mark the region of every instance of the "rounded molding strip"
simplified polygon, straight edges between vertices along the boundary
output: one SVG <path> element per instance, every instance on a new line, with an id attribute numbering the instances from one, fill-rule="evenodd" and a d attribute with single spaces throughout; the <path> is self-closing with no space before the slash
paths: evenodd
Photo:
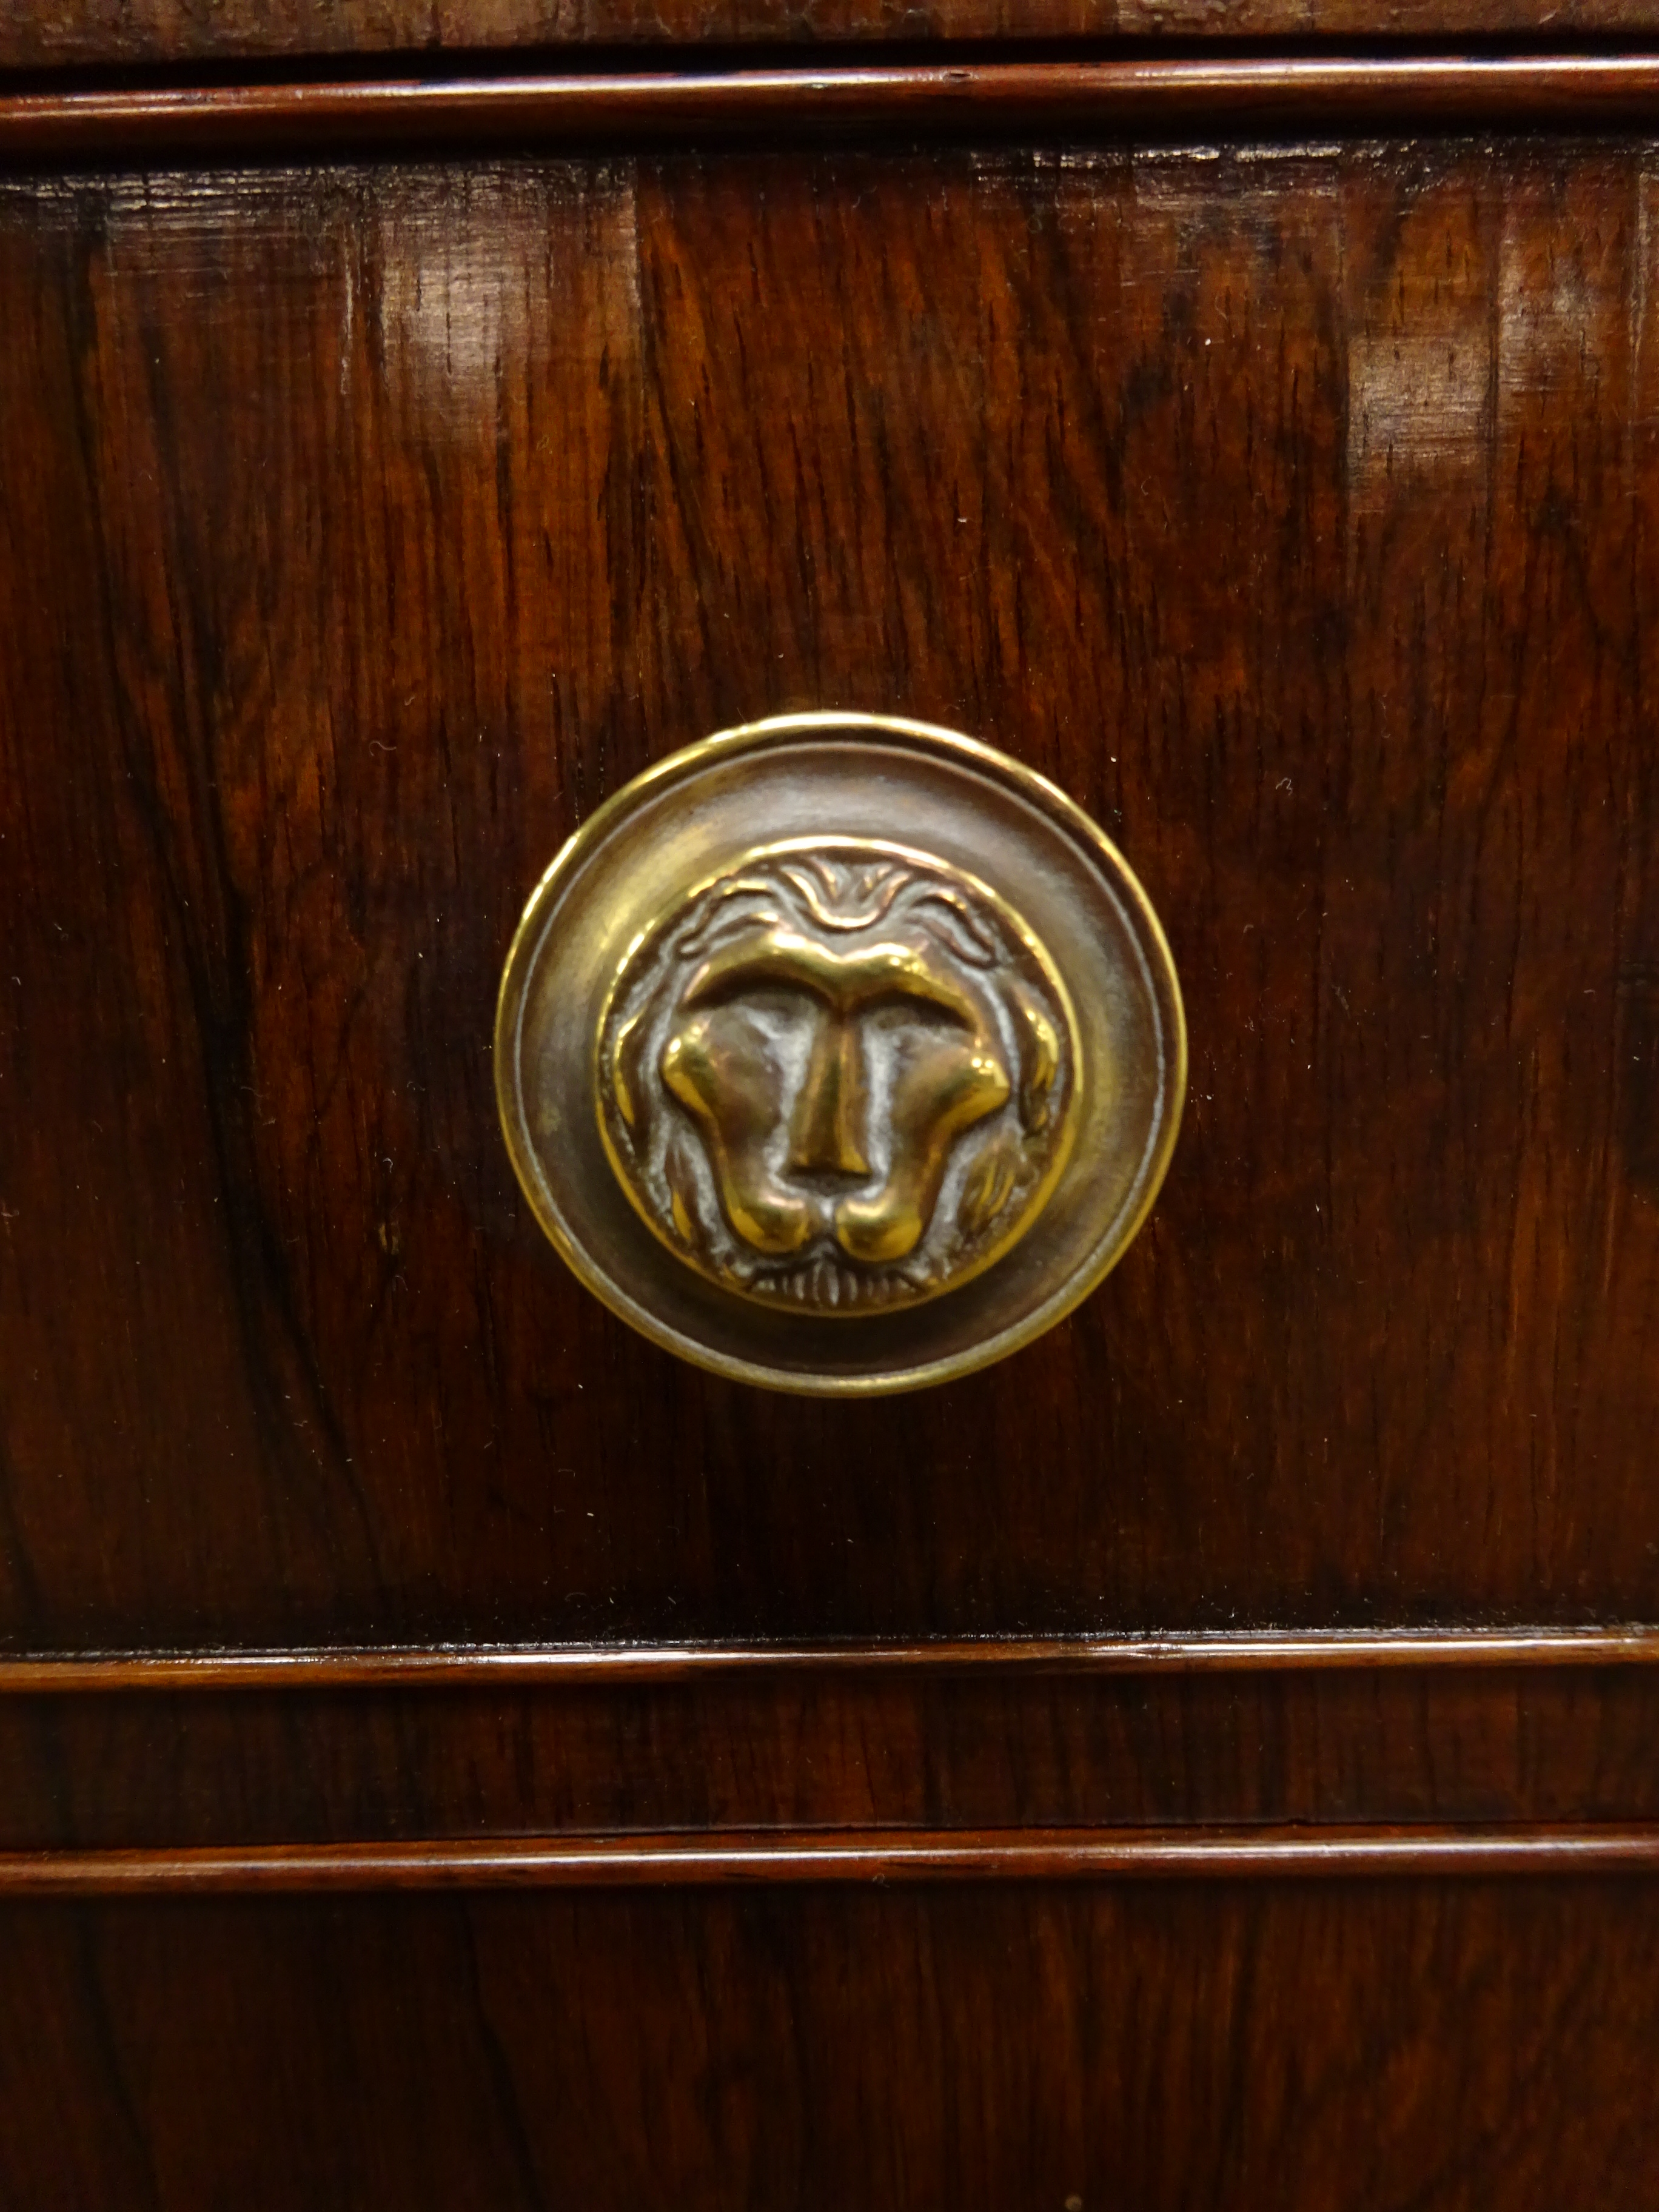
<path id="1" fill-rule="evenodd" d="M 714 737 L 666 758 L 617 793 L 565 844 L 531 897 L 505 963 L 495 1030 L 497 1097 L 512 1162 L 539 1223 L 576 1274 L 621 1317 L 681 1357 L 748 1382 L 818 1395 L 876 1395 L 940 1382 L 1005 1356 L 1055 1323 L 1102 1280 L 1146 1219 L 1173 1152 L 1187 1079 L 1180 987 L 1158 917 L 1121 856 L 1085 814 L 1048 781 L 969 737 L 895 718 L 828 713 L 775 718 Z"/>

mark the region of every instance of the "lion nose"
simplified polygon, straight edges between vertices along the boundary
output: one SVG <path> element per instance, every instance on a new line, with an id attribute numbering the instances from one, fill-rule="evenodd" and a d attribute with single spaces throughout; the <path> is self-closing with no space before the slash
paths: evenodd
<path id="1" fill-rule="evenodd" d="M 856 1022 L 826 1013 L 816 1030 L 807 1070 L 791 1120 L 789 1167 L 796 1174 L 864 1177 L 871 1171 L 858 1139 L 866 1111 L 863 1062 Z"/>

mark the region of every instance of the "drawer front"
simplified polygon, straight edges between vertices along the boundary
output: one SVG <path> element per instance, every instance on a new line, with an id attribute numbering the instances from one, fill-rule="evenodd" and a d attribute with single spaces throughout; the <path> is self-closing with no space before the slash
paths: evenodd
<path id="1" fill-rule="evenodd" d="M 1638 136 L 1110 149 L 1111 117 L 1171 118 L 1182 82 L 1028 64 L 868 87 L 696 78 L 450 86 L 419 110 L 432 132 L 638 127 L 629 152 L 251 164 L 301 128 L 407 129 L 397 86 L 0 102 L 0 153 L 82 147 L 121 170 L 0 177 L 0 2202 L 109 2208 L 674 2204 L 914 2212 L 1627 2206 L 1651 2200 L 1658 1623 L 1659 960 L 1654 149 Z M 1058 783 L 1117 842 L 1167 929 L 1191 1030 L 1185 1126 L 1157 1208 L 1103 1289 L 1015 1358 L 913 1397 L 804 1402 L 684 1366 L 615 1320 L 561 1265 L 519 1192 L 496 1115 L 495 991 L 516 921 L 553 852 L 635 774 L 714 729 L 816 708 L 905 715 L 969 732 Z M 0 29 L 0 60 L 209 57 L 410 35 L 407 11 L 158 5 Z M 1045 145 L 780 143 L 780 120 L 1028 113 L 1041 80 Z M 683 31 L 600 0 L 584 10 L 423 10 L 434 42 Z M 1433 92 L 1399 55 L 1384 71 L 1275 78 L 1302 104 Z M 639 150 L 725 112 L 773 144 Z M 1568 61 L 1504 80 L 1510 113 L 1572 94 Z M 888 28 L 860 1 L 792 27 L 826 37 Z M 1607 99 L 1658 99 L 1642 64 L 1596 77 Z M 911 33 L 1007 27 L 949 1 Z M 1277 0 L 1246 0 L 1231 28 L 1279 30 Z M 1434 80 L 1445 118 L 1485 60 Z M 1297 27 L 1353 29 L 1340 0 Z"/>
<path id="2" fill-rule="evenodd" d="M 8 182 L 0 192 L 0 477 L 7 486 L 0 883 L 5 1629 L 24 1647 L 467 1637 L 795 1637 L 1650 1618 L 1659 1609 L 1659 879 L 1651 742 L 1659 405 L 1648 154 L 1622 143 L 1299 153 L 757 153 Z M 805 1405 L 698 1374 L 643 1344 L 575 1285 L 527 1217 L 495 1125 L 489 1048 L 494 991 L 516 915 L 558 842 L 630 774 L 709 729 L 812 706 L 905 712 L 969 730 L 1058 781 L 1119 841 L 1165 921 L 1188 1000 L 1194 1070 L 1180 1149 L 1152 1221 L 1099 1295 L 1017 1359 L 942 1390 L 875 1404 Z"/>
<path id="3" fill-rule="evenodd" d="M 399 2208 L 401 2212 L 567 2205 L 621 2212 L 667 2192 L 687 2212 L 845 2212 L 1085 2207 L 1434 2207 L 1434 2212 L 1550 2212 L 1589 2191 L 1615 2212 L 1646 2207 L 1656 2141 L 1650 2066 L 1659 1966 L 1650 1892 L 1561 1886 L 1312 1891 L 805 1894 L 787 1897 L 362 1899 L 348 1913 L 314 1900 L 0 1910 L 0 2005 L 54 2022 L 51 2039 L 18 2031 L 0 2042 L 0 2097 L 11 2119 L 0 2160 L 18 2202 L 87 2206 Z M 83 2087 L 64 2125 L 65 2066 Z"/>

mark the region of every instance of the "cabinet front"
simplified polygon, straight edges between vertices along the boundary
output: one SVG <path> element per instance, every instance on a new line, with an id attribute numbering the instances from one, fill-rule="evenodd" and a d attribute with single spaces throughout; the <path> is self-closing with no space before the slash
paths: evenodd
<path id="1" fill-rule="evenodd" d="M 881 138 L 311 153 L 15 167 L 0 178 L 0 1875 L 1 2177 L 20 2205 L 572 2205 L 1312 2207 L 1638 2205 L 1659 2139 L 1633 2057 L 1659 2031 L 1649 1887 L 1659 1852 L 1659 326 L 1652 219 L 1659 139 L 1488 131 L 1143 143 L 1076 126 L 890 125 Z M 641 775 L 663 823 L 521 984 L 568 1058 L 501 1069 L 515 931 L 556 854 Z M 1036 777 L 1104 852 L 1163 1042 L 1113 1060 L 1118 969 L 1055 933 L 1060 860 L 998 841 Z M 779 717 L 815 744 L 835 721 L 839 781 L 771 787 L 761 753 L 714 750 L 679 794 L 682 749 Z M 1090 1204 L 1130 1231 L 1039 1329 L 1039 1264 Z M 1156 1059 L 1157 1175 L 1120 1202 L 1110 1121 Z M 902 782 L 896 727 L 981 786 Z M 698 1364 L 659 1316 L 696 1310 L 736 1330 Z"/>

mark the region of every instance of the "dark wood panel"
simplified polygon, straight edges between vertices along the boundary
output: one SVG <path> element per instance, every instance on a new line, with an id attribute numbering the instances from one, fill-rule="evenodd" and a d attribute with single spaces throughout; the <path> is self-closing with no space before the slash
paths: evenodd
<path id="1" fill-rule="evenodd" d="M 50 1646 L 452 1636 L 858 1634 L 1659 1615 L 1659 1493 L 1650 1480 L 1659 1267 L 1643 994 L 1659 962 L 1659 801 L 1644 717 L 1655 680 L 1656 349 L 1647 282 L 1650 152 L 1623 143 L 1259 155 L 738 155 L 12 184 L 0 198 L 0 943 L 4 943 L 0 1605 L 14 1642 Z M 1180 1152 L 1152 1224 L 1103 1293 L 1039 1347 L 948 1391 L 874 1406 L 807 1406 L 717 1383 L 649 1351 L 575 1290 L 520 1208 L 494 1125 L 487 1044 L 495 974 L 520 902 L 562 835 L 629 772 L 701 732 L 777 708 L 894 708 L 967 727 L 1054 775 L 1119 836 L 1166 921 L 1188 996 L 1195 1078 Z"/>
<path id="2" fill-rule="evenodd" d="M 1659 1928 L 1645 1885 L 1443 1884 L 799 1892 L 783 1894 L 93 1903 L 12 1905 L 0 1914 L 0 2193 L 15 2204 L 322 2212 L 580 2204 L 592 2212 L 655 2202 L 671 2176 L 676 2206 L 906 2212 L 1107 2206 L 1370 2212 L 1551 2212 L 1589 2199 L 1613 2212 L 1647 2207 L 1659 2142 L 1650 2057 L 1659 2027 Z"/>
<path id="3" fill-rule="evenodd" d="M 1568 19 L 1551 0 L 368 0 L 348 8 L 329 0 L 14 0 L 0 28 L 0 68 L 218 62 L 355 53 L 502 52 L 598 44 L 658 46 L 674 41 L 787 44 L 880 40 L 1322 37 L 1440 39 L 1455 35 L 1634 33 L 1656 27 L 1653 0 L 1578 0 Z"/>
<path id="4" fill-rule="evenodd" d="M 605 1685 L 129 1694 L 0 1698 L 0 1850 L 114 1849 L 696 1831 L 1104 1828 L 1422 1823 L 1659 1822 L 1659 1671 L 1650 1668 L 1176 1675 L 1004 1675 L 987 1666 L 956 1674 L 875 1668 Z"/>

